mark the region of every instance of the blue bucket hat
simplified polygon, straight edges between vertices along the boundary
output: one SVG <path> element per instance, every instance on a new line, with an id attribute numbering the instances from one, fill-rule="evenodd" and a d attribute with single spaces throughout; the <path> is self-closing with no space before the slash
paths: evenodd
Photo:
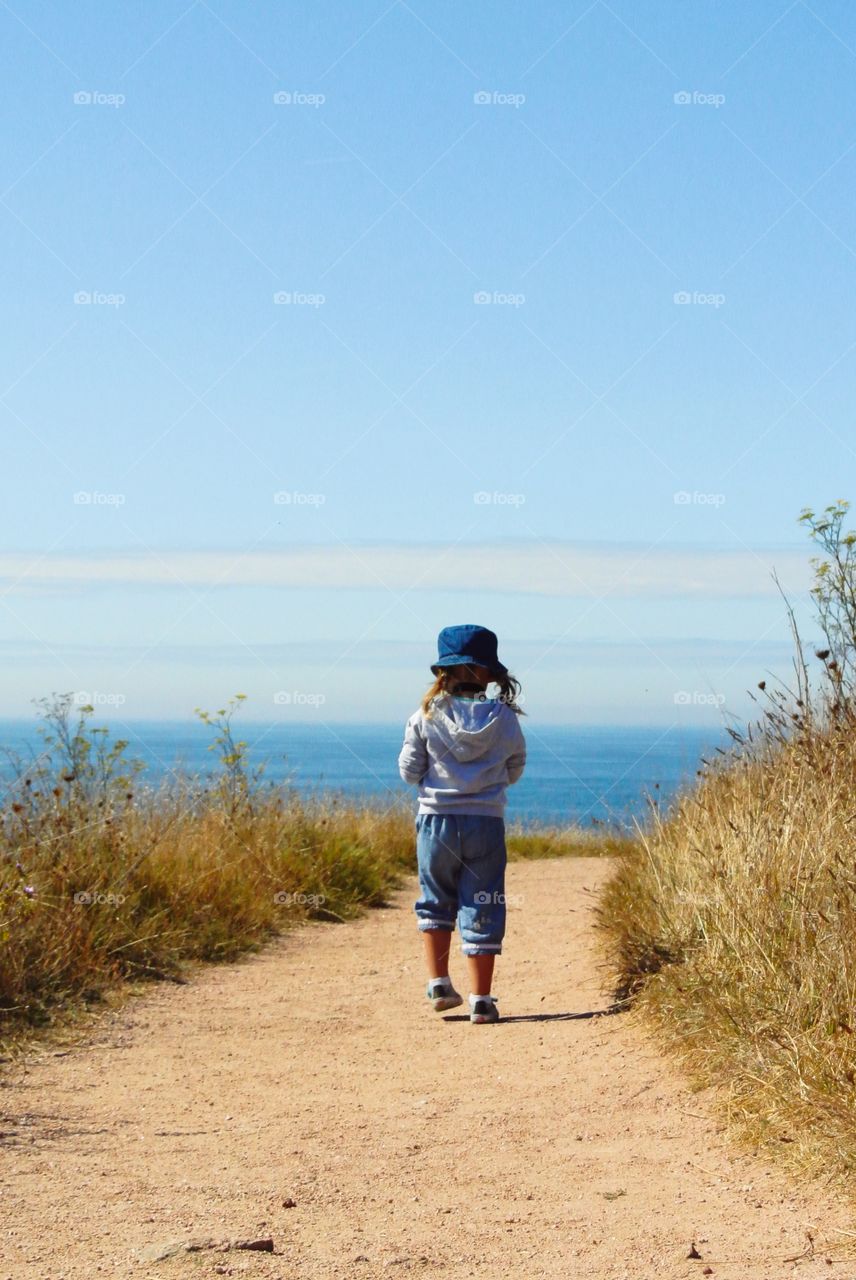
<path id="1" fill-rule="evenodd" d="M 441 668 L 460 665 L 477 665 L 485 667 L 496 677 L 505 677 L 509 670 L 499 661 L 497 651 L 498 643 L 496 634 L 480 625 L 462 624 L 446 627 L 438 635 L 438 659 L 431 667 L 432 674 L 439 675 Z"/>

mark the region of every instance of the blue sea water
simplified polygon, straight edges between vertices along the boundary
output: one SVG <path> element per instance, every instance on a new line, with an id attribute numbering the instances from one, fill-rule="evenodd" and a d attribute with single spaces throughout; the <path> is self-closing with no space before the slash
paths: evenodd
<path id="1" fill-rule="evenodd" d="M 604 823 L 627 825 L 646 818 L 652 798 L 664 809 L 681 787 L 693 781 L 700 762 L 728 743 L 724 732 L 701 728 L 539 726 L 528 718 L 523 723 L 527 741 L 527 767 L 522 779 L 508 790 L 507 821 L 551 825 Z M 250 764 L 264 764 L 264 780 L 276 783 L 287 782 L 302 792 L 334 791 L 348 798 L 388 804 L 398 801 L 416 807 L 416 790 L 400 781 L 396 763 L 403 739 L 403 725 L 310 724 L 235 724 L 236 735 L 248 743 Z M 127 722 L 108 718 L 92 720 L 95 725 L 107 725 L 113 737 L 129 741 L 126 755 L 145 763 L 144 779 L 156 784 L 176 769 L 195 776 L 216 769 L 216 756 L 208 749 L 213 731 L 195 722 Z M 44 748 L 35 722 L 0 720 L 0 746 L 28 758 Z M 12 779 L 13 771 L 8 761 L 0 761 L 0 778 Z"/>

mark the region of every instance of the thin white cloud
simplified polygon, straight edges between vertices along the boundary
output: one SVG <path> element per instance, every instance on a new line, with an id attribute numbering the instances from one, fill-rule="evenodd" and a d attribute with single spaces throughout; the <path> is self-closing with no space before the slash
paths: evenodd
<path id="1" fill-rule="evenodd" d="M 305 545 L 284 550 L 126 552 L 53 555 L 14 553 L 0 555 L 0 591 L 11 594 L 90 587 L 257 588 L 369 589 L 474 591 L 586 599 L 603 595 L 613 598 L 762 598 L 779 594 L 771 575 L 775 568 L 786 590 L 794 593 L 808 590 L 811 574 L 808 556 L 792 551 L 711 551 L 689 548 L 614 547 L 554 542 L 406 545 L 389 544 Z"/>
<path id="2" fill-rule="evenodd" d="M 146 657 L 149 665 L 180 666 L 267 665 L 268 669 L 278 664 L 315 668 L 342 664 L 347 669 L 356 668 L 413 670 L 427 667 L 425 643 L 380 639 L 374 636 L 361 642 L 321 639 L 271 643 L 253 641 L 251 645 L 220 643 L 159 644 L 154 652 L 149 644 L 50 641 L 46 648 L 29 638 L 0 639 L 0 657 L 8 662 L 54 664 L 58 655 L 70 662 L 127 663 Z M 766 639 L 758 645 L 747 639 L 648 636 L 637 641 L 592 638 L 573 640 L 514 641 L 515 662 L 520 670 L 532 663 L 543 669 L 577 669 L 580 663 L 616 667 L 683 660 L 732 664 L 745 658 L 750 663 L 787 661 L 794 651 L 791 639 Z"/>

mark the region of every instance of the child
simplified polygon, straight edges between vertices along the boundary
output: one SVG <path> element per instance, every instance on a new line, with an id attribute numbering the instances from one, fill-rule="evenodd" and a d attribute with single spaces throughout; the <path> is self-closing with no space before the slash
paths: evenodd
<path id="1" fill-rule="evenodd" d="M 493 1023 L 500 1019 L 491 988 L 495 957 L 500 953 L 505 930 L 505 790 L 522 776 L 526 758 L 525 740 L 517 716 L 524 714 L 515 701 L 522 688 L 497 657 L 497 635 L 481 626 L 468 624 L 443 628 L 438 639 L 439 657 L 430 669 L 436 678 L 417 711 L 408 720 L 398 764 L 403 781 L 418 785 L 419 803 L 416 818 L 418 872 L 421 895 L 415 906 L 419 930 L 423 933 L 429 980 L 426 994 L 438 1013 L 462 1004 L 462 998 L 451 984 L 448 967 L 451 938 L 457 918 L 470 976 L 470 1022 Z M 487 699 L 485 690 L 492 681 L 499 686 L 499 698 Z"/>

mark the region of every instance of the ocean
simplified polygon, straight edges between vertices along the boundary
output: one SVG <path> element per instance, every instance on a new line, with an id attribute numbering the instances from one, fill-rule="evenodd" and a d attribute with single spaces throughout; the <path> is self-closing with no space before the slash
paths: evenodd
<path id="1" fill-rule="evenodd" d="M 590 826 L 597 822 L 626 827 L 645 819 L 653 799 L 663 811 L 681 788 L 692 783 L 702 760 L 729 744 L 725 732 L 707 728 L 668 727 L 594 727 L 539 725 L 528 717 L 522 722 L 527 741 L 527 767 L 522 779 L 508 790 L 506 818 L 509 823 Z M 311 724 L 241 724 L 235 721 L 235 736 L 247 741 L 250 765 L 264 765 L 264 781 L 288 784 L 303 793 L 334 792 L 344 797 L 384 804 L 411 802 L 415 813 L 416 789 L 405 785 L 398 776 L 397 759 L 402 744 L 404 725 Z M 217 758 L 208 748 L 215 735 L 202 724 L 193 722 L 137 722 L 92 718 L 93 726 L 107 725 L 112 737 L 129 740 L 126 756 L 144 761 L 143 779 L 155 784 L 177 770 L 195 776 L 213 771 Z M 27 759 L 44 748 L 34 721 L 0 720 L 0 749 L 10 750 Z M 0 779 L 12 779 L 14 772 L 6 756 L 0 760 Z"/>

